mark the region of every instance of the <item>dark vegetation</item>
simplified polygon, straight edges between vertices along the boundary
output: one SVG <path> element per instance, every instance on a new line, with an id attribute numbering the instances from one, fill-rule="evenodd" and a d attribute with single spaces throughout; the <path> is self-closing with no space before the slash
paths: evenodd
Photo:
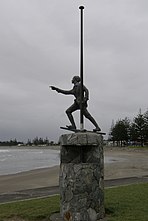
<path id="1" fill-rule="evenodd" d="M 28 139 L 27 143 L 25 143 L 21 141 L 17 141 L 17 139 L 13 139 L 9 141 L 0 141 L 0 146 L 18 146 L 16 145 L 22 146 L 20 145 L 24 146 L 22 145 L 33 146 L 43 146 L 54 145 L 56 144 L 52 141 L 48 141 L 50 140 L 46 137 L 45 139 L 36 137 L 32 140 L 30 139 Z"/>
<path id="2" fill-rule="evenodd" d="M 135 146 L 141 146 L 148 145 L 148 111 L 147 111 L 142 114 L 140 109 L 138 114 L 132 121 L 126 117 L 125 119 L 121 119 L 112 124 L 109 136 L 109 140 L 111 141 L 118 146 L 128 146 L 126 145 Z"/>

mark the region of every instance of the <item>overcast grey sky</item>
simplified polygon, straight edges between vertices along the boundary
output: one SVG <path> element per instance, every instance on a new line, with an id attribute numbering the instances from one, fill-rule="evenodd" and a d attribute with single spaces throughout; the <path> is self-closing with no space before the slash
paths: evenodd
<path id="1" fill-rule="evenodd" d="M 144 113 L 148 107 L 148 64 L 147 60 L 148 56 L 148 0 L 142 0 L 70 0 L 0 0 L 0 104 L 0 140 L 5 140 L 13 138 L 20 140 L 27 140 L 36 136 L 43 137 L 47 137 L 51 140 L 57 141 L 60 135 L 67 131 L 60 130 L 60 126 L 64 126 L 69 124 L 65 111 L 73 102 L 73 96 L 65 96 L 49 89 L 49 85 L 54 85 L 64 89 L 68 89 L 72 88 L 71 79 L 74 75 L 79 75 L 79 24 L 80 12 L 78 8 L 81 4 L 85 6 L 84 15 L 85 43 L 84 58 L 84 83 L 89 89 L 90 93 L 89 110 L 98 122 L 103 131 L 108 133 L 113 119 L 116 120 L 126 117 L 132 118 L 137 115 L 140 107 Z M 93 125 L 86 120 L 84 125 L 88 129 L 93 129 Z M 77 124 L 79 124 L 79 112 L 74 114 Z"/>

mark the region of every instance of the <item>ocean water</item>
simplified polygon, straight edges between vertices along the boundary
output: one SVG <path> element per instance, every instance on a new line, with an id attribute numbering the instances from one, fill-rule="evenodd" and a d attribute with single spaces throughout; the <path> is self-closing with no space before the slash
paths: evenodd
<path id="1" fill-rule="evenodd" d="M 14 174 L 25 171 L 29 171 L 35 169 L 43 168 L 52 167 L 56 165 L 60 165 L 60 150 L 46 149 L 2 149 L 1 147 L 0 152 L 0 175 Z M 115 157 L 105 156 L 104 160 L 105 164 L 108 163 L 113 163 L 119 161 L 124 161 L 122 160 L 124 159 Z"/>
<path id="2" fill-rule="evenodd" d="M 13 174 L 18 173 L 23 171 L 27 171 L 40 168 L 45 168 L 54 166 L 60 164 L 60 152 L 59 150 L 45 149 L 0 149 L 0 175 Z"/>

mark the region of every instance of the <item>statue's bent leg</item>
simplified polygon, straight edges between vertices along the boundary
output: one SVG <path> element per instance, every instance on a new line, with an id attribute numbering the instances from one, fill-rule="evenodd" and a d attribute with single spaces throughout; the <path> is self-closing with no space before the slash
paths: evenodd
<path id="1" fill-rule="evenodd" d="M 74 103 L 74 104 L 69 107 L 66 111 L 66 113 L 70 122 L 71 122 L 72 129 L 76 129 L 76 127 L 74 119 L 72 113 L 73 112 L 79 109 L 77 104 Z"/>
<path id="2" fill-rule="evenodd" d="M 86 108 L 85 107 L 83 112 L 84 116 L 92 122 L 92 124 L 94 124 L 95 128 L 96 126 L 95 130 L 100 131 L 101 130 L 94 118 L 93 118 Z"/>

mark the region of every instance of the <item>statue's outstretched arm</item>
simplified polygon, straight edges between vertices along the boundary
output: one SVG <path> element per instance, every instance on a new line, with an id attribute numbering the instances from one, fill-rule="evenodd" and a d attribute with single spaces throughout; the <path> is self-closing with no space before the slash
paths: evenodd
<path id="1" fill-rule="evenodd" d="M 51 89 L 54 90 L 55 90 L 59 93 L 61 93 L 67 95 L 73 94 L 73 89 L 71 90 L 63 90 L 54 86 L 50 86 Z"/>

